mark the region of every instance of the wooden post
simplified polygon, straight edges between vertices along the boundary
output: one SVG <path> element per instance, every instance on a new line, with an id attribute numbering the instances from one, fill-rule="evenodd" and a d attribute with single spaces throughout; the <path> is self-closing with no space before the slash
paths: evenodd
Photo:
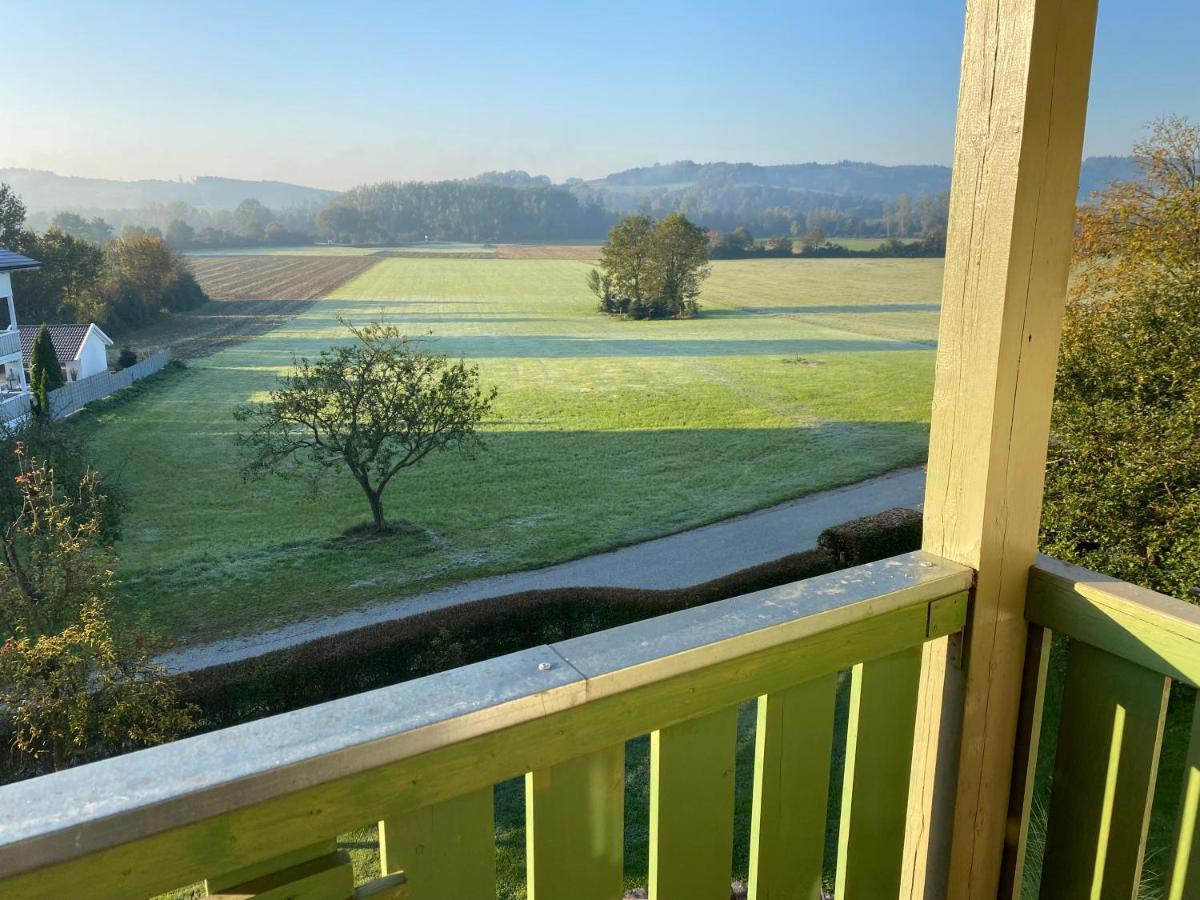
<path id="1" fill-rule="evenodd" d="M 1097 0 L 968 0 L 925 504 L 924 549 L 978 570 L 959 670 L 942 641 L 926 654 L 905 857 L 905 896 L 996 897 L 1006 823 L 1026 635 L 1024 613 L 1027 577 L 1035 556 L 1054 377 L 1068 275 Z M 953 706 L 961 694 L 961 734 L 946 734 L 958 725 Z"/>

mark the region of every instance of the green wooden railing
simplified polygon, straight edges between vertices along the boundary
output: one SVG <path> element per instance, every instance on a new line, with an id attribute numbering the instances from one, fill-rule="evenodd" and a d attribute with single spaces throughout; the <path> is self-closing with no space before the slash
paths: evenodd
<path id="1" fill-rule="evenodd" d="M 838 676 L 849 670 L 851 681 L 836 874 L 839 898 L 895 897 L 899 888 L 923 644 L 963 627 L 972 571 L 926 554 L 915 553 L 489 661 L 25 782 L 0 789 L 0 898 L 142 898 L 205 879 L 211 894 L 244 897 L 406 897 L 414 900 L 492 898 L 496 891 L 493 784 L 524 775 L 526 787 L 527 880 L 531 900 L 614 900 L 623 894 L 624 743 L 651 734 L 650 893 L 661 900 L 725 900 L 729 895 L 733 834 L 733 774 L 737 706 L 755 698 L 758 706 L 750 856 L 752 896 L 759 899 L 820 898 Z M 355 889 L 348 857 L 337 851 L 333 836 L 379 822 L 383 877 Z"/>
<path id="2" fill-rule="evenodd" d="M 1063 687 L 1039 897 L 1055 900 L 1136 896 L 1139 886 L 1171 682 L 1200 686 L 1200 609 L 1173 598 L 1042 557 L 1031 574 L 1027 610 L 1030 627 L 1022 701 L 1011 816 L 1010 877 L 1020 889 L 1049 665 L 1052 632 L 1071 638 Z M 1200 704 L 1196 705 L 1174 844 L 1170 854 L 1166 897 L 1172 900 L 1200 897 L 1200 835 L 1196 828 L 1200 797 Z"/>

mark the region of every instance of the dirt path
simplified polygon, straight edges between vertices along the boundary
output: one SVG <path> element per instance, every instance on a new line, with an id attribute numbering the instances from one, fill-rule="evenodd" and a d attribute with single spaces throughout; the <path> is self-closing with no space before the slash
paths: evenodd
<path id="1" fill-rule="evenodd" d="M 183 648 L 159 658 L 171 670 L 187 671 L 246 658 L 345 631 L 417 613 L 526 590 L 590 586 L 676 588 L 701 583 L 813 547 L 820 532 L 829 526 L 898 506 L 915 507 L 922 504 L 925 474 L 921 467 L 897 471 L 842 488 L 822 492 L 714 524 L 538 570 L 484 578 L 335 615 L 276 628 L 252 636 Z"/>

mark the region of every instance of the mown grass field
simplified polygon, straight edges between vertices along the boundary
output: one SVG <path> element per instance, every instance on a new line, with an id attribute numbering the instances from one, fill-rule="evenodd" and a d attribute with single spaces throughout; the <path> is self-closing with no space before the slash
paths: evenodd
<path id="1" fill-rule="evenodd" d="M 718 262 L 704 293 L 704 315 L 691 321 L 625 322 L 601 317 L 583 283 L 588 264 L 569 260 L 484 260 L 384 258 L 287 323 L 193 363 L 189 368 L 80 419 L 92 434 L 102 469 L 119 478 L 131 501 L 120 546 L 128 610 L 175 644 L 234 635 L 486 574 L 536 567 L 698 525 L 917 462 L 926 449 L 941 260 L 761 260 Z M 470 357 L 501 391 L 483 454 L 439 456 L 395 479 L 385 498 L 389 518 L 417 526 L 384 540 L 344 536 L 367 518 L 365 502 L 347 477 L 327 477 L 315 485 L 296 478 L 242 483 L 231 412 L 236 404 L 261 397 L 296 354 L 312 355 L 346 336 L 338 317 L 361 323 L 382 316 L 424 336 L 439 352 Z"/>

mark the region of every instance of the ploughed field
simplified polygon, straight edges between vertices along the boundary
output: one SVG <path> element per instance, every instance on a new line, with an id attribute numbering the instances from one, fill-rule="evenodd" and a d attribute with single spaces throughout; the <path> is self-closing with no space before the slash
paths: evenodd
<path id="1" fill-rule="evenodd" d="M 209 296 L 217 300 L 310 300 L 322 297 L 344 282 L 374 265 L 376 260 L 369 256 L 337 256 L 329 257 L 277 255 L 190 257 L 189 262 L 197 280 Z"/>
<path id="2" fill-rule="evenodd" d="M 584 282 L 590 264 L 574 259 L 491 259 L 236 255 L 199 263 L 204 281 L 219 277 L 229 295 L 289 299 L 323 295 L 266 331 L 221 344 L 138 393 L 78 417 L 92 434 L 102 468 L 119 478 L 130 500 L 120 544 L 127 610 L 176 643 L 236 635 L 485 575 L 536 567 L 685 529 L 918 462 L 926 450 L 941 260 L 761 260 L 716 262 L 702 298 L 703 315 L 688 321 L 628 322 L 601 317 Z M 261 398 L 297 354 L 311 356 L 348 336 L 339 318 L 361 323 L 382 317 L 426 338 L 439 352 L 468 358 L 501 390 L 483 453 L 439 455 L 396 477 L 384 498 L 388 518 L 411 526 L 380 540 L 358 537 L 353 530 L 367 519 L 366 503 L 348 476 L 332 472 L 315 484 L 293 477 L 242 483 L 232 410 L 238 403 Z M 340 270 L 353 276 L 330 287 Z"/>

